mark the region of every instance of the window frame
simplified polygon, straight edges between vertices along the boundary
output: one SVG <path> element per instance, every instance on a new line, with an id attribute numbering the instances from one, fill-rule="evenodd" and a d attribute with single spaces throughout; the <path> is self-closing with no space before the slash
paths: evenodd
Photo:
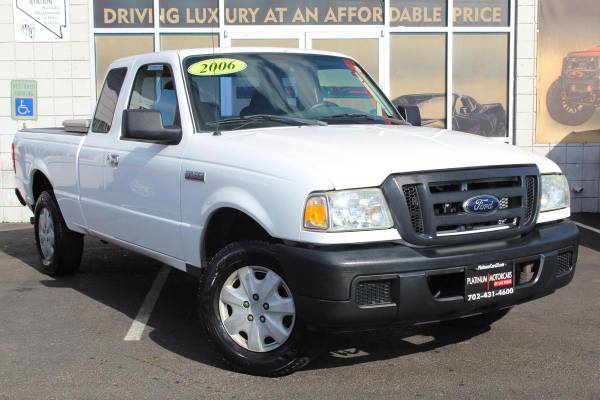
<path id="1" fill-rule="evenodd" d="M 176 105 L 174 117 L 174 121 L 179 121 L 178 125 L 172 125 L 182 128 L 182 125 L 178 93 L 175 76 L 173 72 L 174 70 L 170 63 L 165 61 L 157 61 L 143 64 L 138 67 L 131 83 L 129 96 L 127 101 L 124 105 L 124 110 L 130 110 L 130 106 L 131 102 L 134 92 L 135 85 L 139 74 L 143 68 L 154 65 L 159 65 L 166 66 L 171 74 L 173 86 L 174 88 Z M 124 140 L 122 137 L 119 139 Z M 163 123 L 164 126 L 164 120 Z"/>
<path id="2" fill-rule="evenodd" d="M 90 132 L 101 134 L 109 134 L 113 128 L 115 120 L 117 113 L 117 108 L 123 87 L 126 81 L 129 70 L 128 66 L 115 66 L 117 67 L 111 68 L 107 71 L 100 95 L 97 100 L 93 115 L 90 124 Z M 113 109 L 112 114 L 111 123 L 109 127 L 106 131 L 98 131 L 94 130 L 94 121 L 96 120 L 96 116 L 98 112 L 98 107 L 101 96 L 108 81 L 109 75 L 113 72 L 119 70 L 123 71 L 123 75 L 120 88 L 117 94 L 117 100 Z"/>

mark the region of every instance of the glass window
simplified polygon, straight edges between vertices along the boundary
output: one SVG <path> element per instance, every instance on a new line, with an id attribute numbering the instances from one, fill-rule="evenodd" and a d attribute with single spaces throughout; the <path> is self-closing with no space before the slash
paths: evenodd
<path id="1" fill-rule="evenodd" d="M 377 82 L 379 82 L 379 39 L 359 38 L 357 39 L 313 39 L 312 44 L 312 48 L 318 50 L 337 52 L 355 58 L 373 78 Z"/>
<path id="2" fill-rule="evenodd" d="M 118 99 L 127 70 L 126 68 L 118 68 L 112 70 L 108 73 L 100 96 L 97 105 L 92 124 L 92 132 L 105 133 L 110 131 Z"/>
<path id="3" fill-rule="evenodd" d="M 174 50 L 196 48 L 206 48 L 219 47 L 219 35 L 203 34 L 160 34 L 160 40 L 161 50 Z"/>
<path id="4" fill-rule="evenodd" d="M 390 71 L 391 79 L 390 92 L 395 106 L 416 105 L 420 109 L 423 126 L 439 127 L 444 128 L 446 124 L 446 34 L 396 34 L 391 37 Z"/>
<path id="5" fill-rule="evenodd" d="M 269 47 L 292 48 L 299 48 L 299 39 L 231 39 L 232 47 Z"/>
<path id="6" fill-rule="evenodd" d="M 137 54 L 148 53 L 154 51 L 154 40 L 153 35 L 128 34 L 124 35 L 95 35 L 96 69 L 96 93 L 100 93 L 100 86 L 111 63 L 116 59 Z"/>
<path id="7" fill-rule="evenodd" d="M 167 65 L 161 64 L 152 64 L 141 67 L 138 71 L 133 86 L 128 109 L 157 110 L 161 113 L 162 121 L 165 126 L 180 125 L 178 114 L 178 108 L 174 80 L 170 69 Z"/>
<path id="8" fill-rule="evenodd" d="M 480 33 L 476 34 L 455 34 L 454 38 L 453 61 L 454 81 L 453 112 L 453 129 L 466 132 L 492 137 L 505 137 L 507 133 L 508 75 L 508 56 L 509 38 L 508 34 L 491 34 Z"/>
<path id="9" fill-rule="evenodd" d="M 290 119 L 321 120 L 330 124 L 348 124 L 352 123 L 373 124 L 394 124 L 399 117 L 393 106 L 355 62 L 347 58 L 319 55 L 270 53 L 220 55 L 216 58 L 204 56 L 188 57 L 184 62 L 195 115 L 199 126 L 206 130 L 214 129 L 218 119 L 222 130 L 238 129 L 269 125 L 290 125 Z M 226 72 L 229 64 L 233 72 Z M 213 72 L 219 67 L 219 72 Z M 263 118 L 248 118 L 262 116 Z"/>

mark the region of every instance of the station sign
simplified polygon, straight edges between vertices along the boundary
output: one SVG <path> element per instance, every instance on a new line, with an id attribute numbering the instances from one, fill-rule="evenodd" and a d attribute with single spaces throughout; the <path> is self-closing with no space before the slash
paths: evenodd
<path id="1" fill-rule="evenodd" d="M 69 17 L 69 0 L 13 0 L 13 21 L 15 32 L 15 41 L 20 42 L 50 42 L 65 41 L 69 39 L 70 28 L 68 23 Z"/>

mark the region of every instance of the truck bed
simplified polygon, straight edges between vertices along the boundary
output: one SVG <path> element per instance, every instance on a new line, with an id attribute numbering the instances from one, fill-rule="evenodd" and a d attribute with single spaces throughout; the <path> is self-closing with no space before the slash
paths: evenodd
<path id="1" fill-rule="evenodd" d="M 34 133 L 51 134 L 70 135 L 79 136 L 83 136 L 87 134 L 83 132 L 78 132 L 67 130 L 63 127 L 48 127 L 46 128 L 28 128 L 20 130 L 20 132 Z"/>

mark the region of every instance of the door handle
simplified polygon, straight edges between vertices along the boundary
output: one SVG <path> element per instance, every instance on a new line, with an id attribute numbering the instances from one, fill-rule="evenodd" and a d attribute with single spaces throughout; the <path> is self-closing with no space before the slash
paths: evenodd
<path id="1" fill-rule="evenodd" d="M 107 164 L 112 167 L 118 167 L 119 163 L 119 155 L 115 154 L 107 154 L 106 159 Z"/>

